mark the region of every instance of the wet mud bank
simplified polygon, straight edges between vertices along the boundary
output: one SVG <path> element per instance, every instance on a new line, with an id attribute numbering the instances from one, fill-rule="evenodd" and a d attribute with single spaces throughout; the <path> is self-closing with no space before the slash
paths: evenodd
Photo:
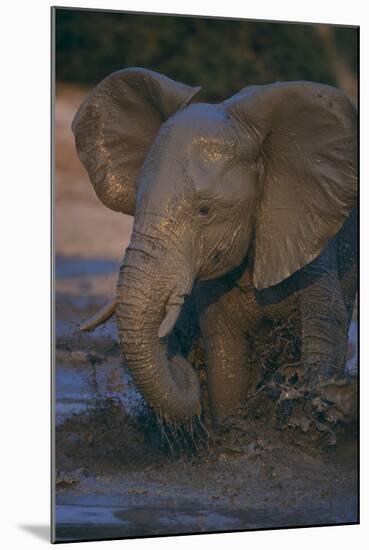
<path id="1" fill-rule="evenodd" d="M 357 481 L 357 450 L 355 422 L 346 423 L 337 442 L 333 445 L 322 439 L 311 437 L 311 430 L 291 425 L 282 429 L 255 415 L 243 417 L 216 436 L 199 431 L 193 444 L 179 434 L 168 444 L 168 438 L 145 405 L 121 359 L 114 319 L 90 333 L 79 333 L 78 324 L 92 314 L 106 301 L 107 293 L 90 293 L 91 286 L 83 297 L 84 280 L 76 293 L 66 292 L 61 278 L 61 291 L 57 294 L 56 309 L 56 541 L 143 536 L 314 525 L 333 525 L 358 522 Z M 73 272 L 66 279 L 80 276 Z M 171 446 L 180 451 L 173 455 Z M 99 272 L 96 277 L 107 277 Z"/>

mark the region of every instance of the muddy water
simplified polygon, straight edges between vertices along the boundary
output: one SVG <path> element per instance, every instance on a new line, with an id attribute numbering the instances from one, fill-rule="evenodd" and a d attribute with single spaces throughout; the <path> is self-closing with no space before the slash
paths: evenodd
<path id="1" fill-rule="evenodd" d="M 87 354 L 78 352 L 73 354 L 70 362 L 60 359 L 56 372 L 56 424 L 59 425 L 73 414 L 80 414 L 92 408 L 97 400 L 113 399 L 119 402 L 127 413 L 133 415 L 143 401 L 141 396 L 137 391 L 128 372 L 122 368 L 121 361 L 115 358 L 104 362 L 103 367 L 91 365 Z"/>
<path id="2" fill-rule="evenodd" d="M 86 500 L 81 497 L 76 497 L 71 506 L 66 499 L 60 498 L 57 514 L 57 539 L 65 540 L 153 536 L 165 534 L 177 534 L 251 530 L 263 528 L 290 527 L 317 525 L 324 525 L 355 522 L 357 516 L 348 514 L 345 508 L 348 502 L 342 502 L 342 509 L 334 512 L 335 516 L 333 520 L 332 510 L 328 509 L 325 503 L 319 503 L 311 510 L 302 506 L 287 510 L 265 506 L 259 509 L 252 506 L 243 508 L 219 507 L 208 508 L 192 503 L 173 506 L 163 505 L 139 507 L 132 505 L 124 506 L 118 501 L 114 506 L 112 497 L 106 498 L 97 495 L 92 505 L 90 499 Z"/>
<path id="3" fill-rule="evenodd" d="M 76 540 L 251 529 L 273 527 L 353 523 L 357 522 L 356 442 L 350 435 L 337 447 L 326 450 L 311 448 L 296 434 L 285 439 L 260 422 L 246 424 L 242 436 L 236 436 L 227 442 L 214 442 L 212 453 L 198 457 L 181 456 L 175 459 L 163 451 L 147 425 L 137 422 L 144 409 L 144 403 L 121 359 L 114 319 L 91 334 L 81 334 L 77 325 L 91 315 L 109 299 L 116 280 L 117 262 L 110 260 L 68 258 L 61 256 L 57 260 L 56 331 L 56 540 Z M 350 333 L 350 352 L 347 368 L 353 376 L 356 372 L 356 325 L 354 321 Z"/>

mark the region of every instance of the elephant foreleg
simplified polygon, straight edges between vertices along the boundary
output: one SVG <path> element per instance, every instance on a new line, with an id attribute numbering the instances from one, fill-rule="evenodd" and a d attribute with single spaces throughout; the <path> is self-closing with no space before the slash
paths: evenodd
<path id="1" fill-rule="evenodd" d="M 225 418 L 230 416 L 236 412 L 246 394 L 248 377 L 246 365 L 248 353 L 247 342 L 244 334 L 233 320 L 225 318 L 223 314 L 213 314 L 209 312 L 201 324 L 202 332 L 204 337 L 206 352 L 206 360 L 208 376 L 208 384 L 210 408 L 213 423 L 216 427 Z"/>

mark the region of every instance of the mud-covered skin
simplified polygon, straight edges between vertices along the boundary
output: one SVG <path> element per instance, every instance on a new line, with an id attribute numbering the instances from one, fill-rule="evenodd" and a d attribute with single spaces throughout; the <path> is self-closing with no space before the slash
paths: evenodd
<path id="1" fill-rule="evenodd" d="M 167 339 L 180 314 L 183 304 L 194 288 L 207 355 L 210 401 L 214 419 L 217 423 L 238 409 L 247 388 L 248 337 L 255 337 L 264 320 L 296 318 L 300 326 L 304 375 L 318 386 L 343 370 L 348 327 L 356 290 L 356 249 L 354 212 L 357 194 L 356 157 L 356 112 L 347 97 L 337 89 L 317 83 L 293 82 L 247 87 L 231 98 L 217 105 L 189 103 L 198 90 L 144 69 L 133 68 L 115 73 L 103 81 L 84 102 L 73 123 L 78 152 L 102 201 L 113 209 L 134 214 L 133 233 L 120 270 L 116 309 L 122 351 L 138 387 L 159 416 L 174 423 L 186 422 L 201 411 L 199 380 L 190 363 L 181 356 L 168 358 Z"/>
<path id="2" fill-rule="evenodd" d="M 356 245 L 357 215 L 355 210 L 337 236 L 329 243 L 319 257 L 285 281 L 269 289 L 258 291 L 252 283 L 252 262 L 249 258 L 234 272 L 216 281 L 199 283 L 194 292 L 206 353 L 211 408 L 214 420 L 227 417 L 240 406 L 250 388 L 249 383 L 251 360 L 248 337 L 258 338 L 258 332 L 266 320 L 284 323 L 291 319 L 296 326 L 296 330 L 302 337 L 301 359 L 304 379 L 300 383 L 312 384 L 318 393 L 320 385 L 344 376 L 348 334 L 356 292 Z M 340 247 L 341 253 L 339 259 L 336 247 Z"/>

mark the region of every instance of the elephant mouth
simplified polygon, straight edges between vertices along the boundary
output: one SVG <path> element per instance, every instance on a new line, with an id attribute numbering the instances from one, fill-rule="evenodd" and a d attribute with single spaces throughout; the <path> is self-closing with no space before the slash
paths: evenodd
<path id="1" fill-rule="evenodd" d="M 232 271 L 239 266 L 243 258 L 239 261 L 232 261 L 229 257 L 225 250 L 216 250 L 215 253 L 210 256 L 208 260 L 201 269 L 198 274 L 198 280 L 204 281 L 211 280 L 225 276 L 228 273 Z"/>

